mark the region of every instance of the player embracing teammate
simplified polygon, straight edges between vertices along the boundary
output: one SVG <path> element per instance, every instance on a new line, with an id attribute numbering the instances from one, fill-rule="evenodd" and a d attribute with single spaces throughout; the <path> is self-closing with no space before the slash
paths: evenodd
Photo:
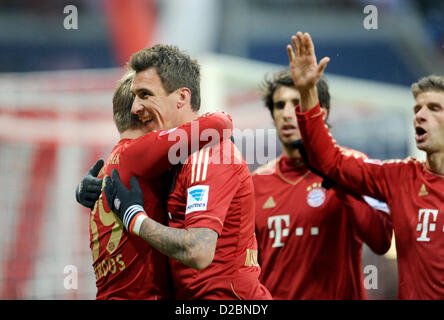
<path id="1" fill-rule="evenodd" d="M 232 128 L 231 119 L 222 113 L 199 119 L 199 66 L 175 47 L 160 45 L 137 52 L 132 59 L 131 101 L 126 106 L 127 113 L 137 114 L 139 121 L 116 147 L 97 179 L 101 163 L 97 164 L 82 181 L 77 191 L 78 201 L 93 208 L 91 219 L 91 246 L 94 260 L 109 261 L 95 269 L 98 276 L 98 298 L 152 299 L 173 297 L 179 299 L 271 299 L 270 291 L 278 299 L 362 299 L 366 297 L 362 283 L 361 256 L 362 242 L 367 243 L 377 254 L 388 251 L 393 226 L 397 246 L 399 277 L 399 299 L 444 299 L 444 182 L 444 78 L 435 76 L 426 77 L 411 87 L 416 101 L 414 121 L 418 148 L 427 152 L 427 159 L 424 163 L 413 159 L 379 162 L 370 159 L 358 152 L 337 146 L 325 126 L 326 104 L 322 104 L 319 82 L 329 59 L 325 58 L 317 63 L 313 44 L 308 34 L 297 33 L 287 51 L 290 61 L 290 72 L 285 83 L 272 90 L 270 111 L 284 146 L 288 142 L 282 157 L 258 170 L 254 175 L 256 194 L 246 165 L 233 143 L 222 135 L 208 146 L 188 140 L 183 143 L 190 155 L 174 165 L 170 161 L 166 136 L 194 121 L 219 131 Z M 390 210 L 390 216 L 364 204 L 360 195 L 367 195 L 386 203 Z M 171 272 L 155 272 L 157 260 L 165 264 L 168 255 Z M 151 280 L 143 282 L 146 287 L 134 296 L 142 282 L 135 281 L 146 271 Z M 171 274 L 174 291 L 170 294 L 167 279 Z M 136 141 L 150 141 L 142 147 L 133 147 Z M 128 267 L 136 261 L 145 268 Z M 133 245 L 132 251 L 124 249 L 125 243 Z M 260 246 L 258 251 L 255 233 L 255 226 Z M 150 251 L 150 255 L 138 254 L 144 250 Z M 290 199 L 295 208 L 288 207 Z M 149 258 L 158 255 L 160 260 Z M 280 183 L 270 183 L 273 178 Z M 294 244 L 289 245 L 290 235 Z"/>
<path id="2" fill-rule="evenodd" d="M 114 149 L 105 166 L 105 170 L 96 179 L 97 168 L 81 181 L 83 187 L 78 190 L 78 199 L 86 198 L 91 202 L 100 194 L 92 212 L 91 227 L 91 246 L 93 253 L 102 251 L 101 261 L 108 256 L 125 258 L 126 269 L 118 273 L 110 273 L 97 279 L 98 298 L 111 299 L 115 298 L 132 299 L 156 298 L 195 299 L 271 299 L 270 293 L 259 281 L 260 268 L 257 262 L 257 244 L 254 232 L 254 192 L 252 180 L 247 166 L 241 155 L 224 131 L 232 129 L 231 119 L 222 112 L 199 117 L 197 113 L 200 107 L 200 68 L 197 62 L 174 46 L 156 45 L 133 54 L 129 64 L 134 74 L 130 88 L 134 100 L 126 112 L 136 114 L 142 126 L 137 132 L 132 132 L 123 138 Z M 151 287 L 164 280 L 165 274 L 171 275 L 174 292 L 148 296 L 145 292 L 157 291 Z M 192 122 L 199 122 L 197 140 L 193 141 Z M 124 244 L 131 248 L 139 246 L 148 253 L 126 250 Z M 168 255 L 171 272 L 166 272 L 163 261 Z M 83 193 L 90 189 L 91 185 L 97 186 L 87 198 Z M 177 157 L 177 152 L 171 153 L 172 148 L 180 153 L 178 162 L 172 163 L 171 159 Z M 161 254 L 162 267 L 154 257 Z M 104 244 L 114 239 L 112 248 Z M 142 276 L 147 272 L 151 275 L 147 279 Z M 212 145 L 204 144 L 209 139 Z M 142 129 L 149 133 L 142 135 Z M 95 213 L 99 205 L 99 215 Z M 102 250 L 96 249 L 97 243 Z"/>

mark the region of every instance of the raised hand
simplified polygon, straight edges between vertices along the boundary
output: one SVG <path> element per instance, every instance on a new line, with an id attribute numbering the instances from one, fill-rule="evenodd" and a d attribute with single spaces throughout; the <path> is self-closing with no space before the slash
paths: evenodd
<path id="1" fill-rule="evenodd" d="M 315 86 L 318 81 L 322 76 L 327 65 L 330 60 L 328 57 L 324 57 L 318 64 L 316 57 L 313 43 L 309 33 L 302 34 L 301 32 L 297 32 L 297 34 L 292 36 L 291 38 L 293 46 L 289 44 L 287 47 L 287 52 L 289 59 L 289 66 L 295 87 L 302 93 L 307 91 Z"/>

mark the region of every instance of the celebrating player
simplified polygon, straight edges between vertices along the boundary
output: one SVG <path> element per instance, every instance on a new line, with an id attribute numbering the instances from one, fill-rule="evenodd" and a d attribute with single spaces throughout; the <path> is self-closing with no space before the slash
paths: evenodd
<path id="1" fill-rule="evenodd" d="M 131 176 L 137 176 L 140 181 L 150 217 L 160 223 L 166 223 L 164 202 L 162 201 L 168 187 L 167 171 L 172 165 L 168 160 L 168 152 L 173 145 L 185 153 L 193 151 L 198 147 L 203 147 L 208 141 L 194 141 L 192 134 L 193 127 L 198 132 L 197 139 L 205 130 L 212 129 L 216 136 L 223 137 L 223 130 L 232 130 L 231 120 L 223 113 L 208 114 L 173 130 L 147 133 L 147 128 L 138 118 L 130 112 L 134 98 L 130 90 L 135 71 L 130 71 L 122 79 L 113 96 L 113 118 L 121 139 L 113 149 L 102 170 L 103 161 L 99 160 L 91 170 L 87 178 L 81 185 L 85 190 L 77 190 L 77 199 L 85 201 L 87 206 L 96 203 L 91 211 L 90 234 L 94 270 L 96 275 L 97 299 L 167 299 L 172 296 L 170 289 L 171 284 L 167 257 L 160 253 L 134 234 L 138 234 L 140 216 L 130 228 L 133 234 L 124 231 L 122 224 L 109 209 L 109 204 L 103 200 L 103 195 L 98 193 L 94 182 L 101 182 L 103 177 L 111 174 L 111 170 L 117 168 L 126 184 Z M 176 143 L 177 133 L 181 133 L 181 139 Z M 190 150 L 194 142 L 197 145 Z"/>
<path id="2" fill-rule="evenodd" d="M 305 299 L 366 299 L 362 268 L 362 243 L 365 242 L 376 253 L 383 254 L 390 248 L 392 229 L 390 218 L 387 213 L 373 209 L 361 199 L 356 198 L 337 187 L 326 189 L 322 183 L 323 178 L 308 168 L 300 155 L 304 152 L 294 110 L 300 99 L 300 94 L 295 88 L 289 71 L 283 71 L 275 74 L 272 79 L 266 79 L 263 88 L 263 99 L 272 116 L 284 152 L 279 158 L 257 169 L 253 174 L 256 204 L 256 232 L 259 250 L 259 261 L 262 270 L 260 280 L 270 291 L 274 299 L 296 300 Z M 322 78 L 317 84 L 318 94 L 325 118 L 330 110 L 330 97 L 327 84 Z M 365 155 L 351 149 L 341 148 L 341 152 L 361 157 Z"/>
<path id="3" fill-rule="evenodd" d="M 330 58 L 323 58 L 318 64 L 310 35 L 299 32 L 292 39 L 292 44 L 287 47 L 293 81 L 301 96 L 299 112 L 297 114 L 298 122 L 304 144 L 307 150 L 311 165 L 341 185 L 360 193 L 367 194 L 387 203 L 390 208 L 396 242 L 399 282 L 398 293 L 399 299 L 444 299 L 444 153 L 444 77 L 430 76 L 421 79 L 411 87 L 416 102 L 413 108 L 414 116 L 413 122 L 416 132 L 416 143 L 418 148 L 426 152 L 426 161 L 419 161 L 410 157 L 403 160 L 391 160 L 380 163 L 370 160 L 365 160 L 342 154 L 329 133 L 323 119 L 317 95 L 316 83 L 321 77 Z"/>
<path id="4" fill-rule="evenodd" d="M 153 247 L 171 257 L 170 261 L 174 284 L 176 299 L 270 299 L 271 295 L 258 279 L 260 269 L 257 263 L 257 245 L 254 233 L 254 208 L 253 187 L 247 166 L 230 140 L 226 139 L 221 143 L 191 155 L 184 164 L 176 167 L 172 185 L 174 189 L 168 198 L 168 222 L 170 227 L 165 226 L 148 216 L 142 208 L 150 208 L 150 199 L 143 196 L 136 180 L 130 182 L 131 191 L 126 190 L 115 170 L 112 179 L 106 178 L 104 191 L 111 208 L 121 219 L 127 230 L 139 235 Z M 199 84 L 200 78 L 198 64 L 187 55 L 180 51 L 175 47 L 158 45 L 138 52 L 131 58 L 130 65 L 136 72 L 132 87 L 135 98 L 133 109 L 148 130 L 170 128 L 196 118 L 200 105 Z M 173 85 L 174 81 L 186 81 L 194 82 L 178 88 Z M 152 148 L 146 148 L 146 152 L 157 152 Z M 131 164 L 136 167 L 142 163 Z"/>

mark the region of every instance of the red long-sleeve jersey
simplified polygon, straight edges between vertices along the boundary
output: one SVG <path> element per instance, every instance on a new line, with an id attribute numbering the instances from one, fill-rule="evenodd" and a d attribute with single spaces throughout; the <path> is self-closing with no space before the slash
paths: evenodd
<path id="1" fill-rule="evenodd" d="M 374 251 L 381 254 L 386 252 L 390 246 L 392 231 L 390 219 L 387 213 L 375 210 L 363 201 L 347 194 L 335 187 L 327 190 L 322 187 L 322 178 L 311 172 L 300 159 L 291 159 L 281 156 L 276 160 L 261 167 L 253 173 L 256 205 L 256 233 L 259 250 L 259 262 L 262 269 L 260 280 L 270 291 L 274 299 L 292 300 L 309 299 L 366 299 L 366 292 L 364 286 L 362 264 L 362 242 L 366 242 Z"/>
<path id="2" fill-rule="evenodd" d="M 110 210 L 103 191 L 91 212 L 90 227 L 90 245 L 93 257 L 93 267 L 96 275 L 97 299 L 167 299 L 171 297 L 169 267 L 167 257 L 154 249 L 142 239 L 127 232 L 111 210 Z M 142 190 L 146 205 L 145 210 L 150 217 L 158 222 L 166 224 L 165 203 L 168 192 L 168 170 L 173 166 L 175 161 L 186 159 L 186 155 L 207 144 L 208 140 L 200 134 L 209 133 L 215 141 L 219 141 L 232 130 L 231 118 L 223 113 L 218 112 L 207 114 L 196 120 L 174 129 L 148 133 L 136 139 L 121 139 L 113 149 L 98 177 L 103 179 L 106 175 L 111 176 L 112 169 L 117 169 L 123 182 L 127 187 L 131 177 L 136 175 Z"/>
<path id="3" fill-rule="evenodd" d="M 398 265 L 399 288 L 398 295 L 400 299 L 444 299 L 444 176 L 428 169 L 425 162 L 416 160 L 410 157 L 403 160 L 392 160 L 379 163 L 369 160 L 365 160 L 343 155 L 330 135 L 325 125 L 319 105 L 305 113 L 296 112 L 302 137 L 312 166 L 327 175 L 341 185 L 357 192 L 369 195 L 387 203 L 390 209 L 396 242 Z"/>
<path id="4" fill-rule="evenodd" d="M 211 148 L 207 148 L 193 154 L 183 166 L 178 169 L 173 192 L 169 195 L 168 204 L 169 226 L 176 228 L 208 228 L 214 230 L 218 235 L 214 258 L 211 264 L 203 270 L 197 270 L 187 266 L 176 260 L 170 259 L 176 299 L 203 299 L 207 300 L 236 299 L 258 300 L 263 299 L 271 299 L 270 293 L 259 281 L 260 268 L 257 262 L 257 243 L 254 233 L 254 190 L 249 170 L 241 154 L 230 140 L 225 141 Z"/>

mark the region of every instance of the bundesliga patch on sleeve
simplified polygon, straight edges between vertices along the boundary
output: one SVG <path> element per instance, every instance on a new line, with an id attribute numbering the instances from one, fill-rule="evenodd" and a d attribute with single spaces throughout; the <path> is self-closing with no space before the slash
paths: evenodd
<path id="1" fill-rule="evenodd" d="M 187 201 L 185 215 L 193 212 L 200 211 L 206 211 L 207 207 L 209 192 L 209 185 L 197 185 L 187 189 Z"/>

